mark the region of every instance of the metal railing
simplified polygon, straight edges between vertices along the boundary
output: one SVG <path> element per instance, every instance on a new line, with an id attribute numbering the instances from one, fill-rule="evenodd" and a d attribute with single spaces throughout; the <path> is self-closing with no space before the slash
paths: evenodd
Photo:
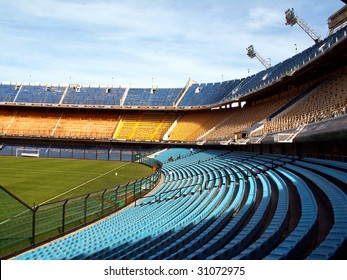
<path id="1" fill-rule="evenodd" d="M 158 160 L 142 158 L 140 163 L 151 166 L 153 170 L 152 174 L 144 178 L 122 185 L 92 193 L 59 201 L 38 205 L 31 207 L 0 185 L 0 259 L 6 258 L 71 232 L 107 216 L 119 210 L 140 198 L 150 192 L 159 182 L 161 170 L 161 164 Z"/>
<path id="2" fill-rule="evenodd" d="M 139 205 L 138 201 L 147 198 L 154 198 L 154 200 L 149 202 L 150 203 L 160 203 L 160 202 L 169 200 L 177 198 L 184 196 L 184 190 L 190 189 L 192 190 L 188 192 L 192 195 L 198 192 L 200 193 L 201 195 L 203 191 L 212 189 L 213 188 L 219 188 L 223 185 L 222 183 L 218 185 L 213 185 L 212 187 L 208 188 L 208 186 L 210 182 L 214 182 L 218 179 L 226 178 L 226 176 L 222 176 L 218 177 L 204 182 L 195 184 L 185 187 L 183 187 L 172 190 L 161 192 L 157 194 L 146 196 L 141 197 L 135 200 L 135 207 Z M 193 187 L 197 187 L 198 185 L 198 191 L 193 191 Z M 231 182 L 227 182 L 227 186 L 228 185 L 233 182 L 236 182 L 233 180 L 229 181 Z M 161 198 L 165 195 L 169 195 L 163 199 Z M 172 194 L 171 196 L 168 194 Z"/>

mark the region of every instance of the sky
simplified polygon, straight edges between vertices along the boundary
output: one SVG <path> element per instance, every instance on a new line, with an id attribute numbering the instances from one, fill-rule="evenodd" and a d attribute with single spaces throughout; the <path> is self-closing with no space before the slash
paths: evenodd
<path id="1" fill-rule="evenodd" d="M 320 0 L 171 0 L 0 0 L 0 81 L 5 82 L 59 84 L 73 83 L 87 85 L 104 85 L 142 87 L 184 87 L 189 78 L 201 83 L 222 81 L 245 77 L 263 70 L 263 65 L 256 59 L 249 59 L 246 48 L 252 44 L 259 54 L 274 65 L 313 45 L 314 41 L 297 25 L 292 27 L 285 25 L 285 12 L 289 7 L 324 39 L 328 34 L 327 18 L 344 5 L 343 1 L 335 0 L 324 1 Z"/>

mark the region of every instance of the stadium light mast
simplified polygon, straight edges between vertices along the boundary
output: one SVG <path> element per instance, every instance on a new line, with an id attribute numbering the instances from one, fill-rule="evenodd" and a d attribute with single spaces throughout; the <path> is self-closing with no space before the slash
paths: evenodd
<path id="1" fill-rule="evenodd" d="M 308 25 L 304 20 L 298 17 L 295 13 L 293 7 L 292 9 L 288 9 L 285 13 L 286 23 L 286 25 L 295 26 L 293 25 L 298 24 L 316 43 L 320 42 L 320 36 L 311 28 Z"/>
<path id="2" fill-rule="evenodd" d="M 271 64 L 265 59 L 254 49 L 253 45 L 249 46 L 246 50 L 247 50 L 247 55 L 251 58 L 252 58 L 256 57 L 263 65 L 266 69 L 267 69 L 271 67 Z M 270 62 L 270 57 L 269 60 Z"/>

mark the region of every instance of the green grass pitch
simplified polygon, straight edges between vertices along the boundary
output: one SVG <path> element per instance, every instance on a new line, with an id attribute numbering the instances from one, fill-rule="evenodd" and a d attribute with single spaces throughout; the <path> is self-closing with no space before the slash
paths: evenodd
<path id="1" fill-rule="evenodd" d="M 35 158 L 13 157 L 0 156 L 0 184 L 23 201 L 30 206 L 56 201 L 102 190 L 142 178 L 152 173 L 152 169 L 146 166 L 140 164 L 128 162 L 103 161 L 89 160 L 61 159 Z"/>

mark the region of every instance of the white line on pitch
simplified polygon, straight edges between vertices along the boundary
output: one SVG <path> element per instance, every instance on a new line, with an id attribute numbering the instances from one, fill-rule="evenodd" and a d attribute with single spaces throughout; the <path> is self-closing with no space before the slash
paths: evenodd
<path id="1" fill-rule="evenodd" d="M 106 175 L 118 169 L 119 169 L 124 166 L 130 164 L 129 162 L 122 165 L 104 173 L 96 177 L 81 184 L 65 192 L 58 195 L 43 202 L 38 205 L 40 205 L 44 204 L 53 200 L 68 193 L 81 187 L 89 183 Z"/>
<path id="2" fill-rule="evenodd" d="M 11 220 L 12 219 L 8 219 L 0 223 L 0 225 L 1 225 Z"/>
<path id="3" fill-rule="evenodd" d="M 69 190 L 61 194 L 54 197 L 39 204 L 40 205 L 41 205 L 50 201 L 61 196 L 74 190 L 81 187 L 82 186 L 87 184 L 112 172 L 118 169 L 119 169 L 124 166 L 130 164 L 129 162 L 122 165 L 104 173 L 92 179 L 77 186 L 72 189 Z M 20 213 L 13 217 L 18 217 L 29 211 L 30 210 L 26 210 Z M 0 225 L 4 224 L 7 222 L 11 221 L 11 218 L 1 222 L 0 221 Z"/>

